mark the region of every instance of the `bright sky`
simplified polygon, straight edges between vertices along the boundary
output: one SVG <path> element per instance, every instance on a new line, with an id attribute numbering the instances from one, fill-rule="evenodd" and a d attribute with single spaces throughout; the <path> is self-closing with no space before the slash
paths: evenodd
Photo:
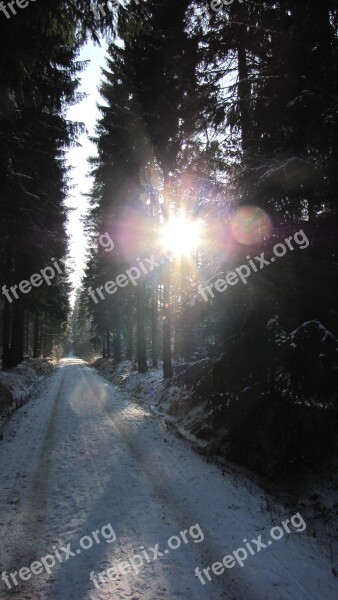
<path id="1" fill-rule="evenodd" d="M 78 141 L 82 147 L 69 149 L 68 162 L 73 168 L 70 174 L 72 178 L 72 184 L 75 186 L 66 202 L 66 206 L 75 209 L 69 214 L 68 231 L 70 238 L 70 263 L 74 268 L 74 273 L 71 279 L 72 284 L 78 287 L 83 273 L 87 243 L 81 220 L 88 210 L 89 206 L 88 200 L 81 194 L 89 192 L 93 180 L 87 176 L 89 171 L 88 158 L 96 154 L 96 147 L 89 140 L 89 136 L 94 134 L 96 121 L 100 115 L 96 105 L 100 100 L 98 89 L 101 78 L 101 67 L 105 67 L 106 44 L 103 40 L 100 47 L 90 42 L 81 51 L 79 61 L 91 60 L 85 71 L 80 74 L 81 84 L 77 91 L 89 94 L 82 102 L 70 108 L 67 114 L 67 119 L 84 123 L 88 133 L 79 137 Z M 75 289 L 71 295 L 71 301 L 73 305 L 75 295 Z"/>

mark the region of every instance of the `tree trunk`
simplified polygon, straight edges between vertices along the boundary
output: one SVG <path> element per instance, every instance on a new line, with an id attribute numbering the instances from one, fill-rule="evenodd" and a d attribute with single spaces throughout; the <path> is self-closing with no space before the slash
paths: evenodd
<path id="1" fill-rule="evenodd" d="M 142 281 L 138 283 L 136 294 L 137 298 L 137 356 L 138 370 L 140 373 L 144 373 L 148 371 L 146 350 L 145 327 L 145 283 Z"/>
<path id="2" fill-rule="evenodd" d="M 152 338 L 152 366 L 157 369 L 158 365 L 158 306 L 157 289 L 157 285 L 158 284 L 154 283 L 154 289 L 152 290 L 151 311 L 151 316 Z"/>
<path id="3" fill-rule="evenodd" d="M 170 263 L 169 261 L 163 265 L 163 338 L 163 373 L 164 379 L 170 379 L 173 375 L 173 371 L 171 359 L 171 312 L 170 303 L 171 299 L 170 294 Z"/>
<path id="4" fill-rule="evenodd" d="M 24 353 L 24 309 L 22 304 L 20 300 L 15 302 L 12 330 L 12 340 L 10 352 L 10 361 L 13 367 L 15 367 L 23 361 Z"/>
<path id="5" fill-rule="evenodd" d="M 105 329 L 102 334 L 102 358 L 106 358 L 106 334 Z"/>
<path id="6" fill-rule="evenodd" d="M 4 300 L 3 321 L 3 356 L 2 369 L 10 368 L 10 335 L 11 309 L 10 304 L 7 299 Z"/>
<path id="7" fill-rule="evenodd" d="M 40 349 L 40 315 L 35 313 L 34 322 L 33 345 L 33 358 L 38 358 L 40 355 L 41 350 Z"/>
<path id="8" fill-rule="evenodd" d="M 163 264 L 163 375 L 164 379 L 170 379 L 173 375 L 171 345 L 171 306 L 170 308 L 171 298 L 170 284 L 171 282 L 170 263 L 169 260 Z M 164 204 L 163 209 L 164 224 L 168 223 L 168 214 L 166 206 Z M 168 183 L 168 170 L 164 170 L 164 188 Z"/>
<path id="9" fill-rule="evenodd" d="M 107 358 L 111 358 L 111 349 L 110 336 L 110 332 L 108 328 L 106 331 L 106 356 Z"/>
<path id="10" fill-rule="evenodd" d="M 134 354 L 134 338 L 133 334 L 134 326 L 132 319 L 130 319 L 128 323 L 127 329 L 126 350 L 126 359 L 129 360 L 133 360 Z"/>
<path id="11" fill-rule="evenodd" d="M 24 353 L 25 355 L 29 355 L 29 313 L 27 310 L 25 313 L 25 344 Z"/>
<path id="12" fill-rule="evenodd" d="M 119 318 L 115 329 L 114 338 L 114 345 L 113 349 L 114 357 L 114 362 L 116 363 L 120 363 L 121 361 L 121 331 Z"/>

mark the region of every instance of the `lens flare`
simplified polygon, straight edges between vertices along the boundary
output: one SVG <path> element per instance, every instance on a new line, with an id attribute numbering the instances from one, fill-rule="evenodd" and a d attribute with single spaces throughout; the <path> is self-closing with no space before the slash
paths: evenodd
<path id="1" fill-rule="evenodd" d="M 163 250 L 171 252 L 175 256 L 179 257 L 184 256 L 188 256 L 197 249 L 200 243 L 201 227 L 201 222 L 189 220 L 183 213 L 178 216 L 171 216 L 167 224 L 165 224 L 161 233 L 161 243 Z"/>
<path id="2" fill-rule="evenodd" d="M 269 217 L 261 208 L 252 206 L 244 206 L 239 209 L 232 220 L 231 229 L 233 235 L 237 241 L 244 245 L 255 245 L 261 243 L 263 239 L 270 235 L 272 230 L 272 224 Z"/>

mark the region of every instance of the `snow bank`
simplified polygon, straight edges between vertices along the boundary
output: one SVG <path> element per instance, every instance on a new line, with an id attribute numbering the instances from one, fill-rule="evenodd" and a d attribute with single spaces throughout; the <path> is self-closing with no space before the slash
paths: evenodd
<path id="1" fill-rule="evenodd" d="M 27 359 L 15 368 L 4 371 L 0 371 L 0 421 L 6 418 L 19 406 L 26 402 L 30 393 L 35 385 L 41 380 L 43 376 L 50 372 L 55 367 L 52 363 L 46 360 L 34 359 Z"/>

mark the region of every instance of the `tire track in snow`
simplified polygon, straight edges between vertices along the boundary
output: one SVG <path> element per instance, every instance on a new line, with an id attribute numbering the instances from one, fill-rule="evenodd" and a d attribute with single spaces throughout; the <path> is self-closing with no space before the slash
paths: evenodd
<path id="1" fill-rule="evenodd" d="M 150 492 L 162 502 L 166 507 L 167 513 L 171 515 L 174 521 L 177 525 L 177 531 L 185 529 L 196 522 L 196 515 L 192 515 L 184 506 L 184 502 L 174 490 L 169 488 L 168 482 L 163 475 L 158 469 L 154 469 L 153 457 L 146 454 L 143 449 L 126 429 L 122 419 L 117 414 L 114 408 L 109 408 L 105 408 L 111 422 L 111 425 L 118 437 L 123 440 L 126 445 L 131 456 L 136 463 L 141 466 L 143 474 L 146 478 L 150 488 Z M 241 588 L 237 580 L 235 580 L 230 572 L 226 572 L 225 577 L 214 579 L 213 583 L 219 590 L 219 598 L 226 600 L 244 600 L 248 598 L 255 600 L 255 596 L 252 590 Z M 196 545 L 190 546 L 205 564 L 212 564 L 214 561 L 214 557 L 220 549 L 204 542 L 200 546 Z M 92 390 L 94 396 L 98 398 L 97 386 L 93 384 L 93 377 L 87 377 L 88 384 Z M 135 407 L 135 411 L 143 417 L 147 414 L 145 410 L 132 401 L 128 401 Z M 115 388 L 118 393 L 120 391 L 117 387 L 110 384 L 110 388 Z M 194 572 L 191 570 L 191 578 L 195 577 Z M 232 594 L 229 590 L 229 584 L 234 592 Z M 187 552 L 189 552 L 189 546 L 186 546 Z M 201 585 L 201 591 L 204 591 Z M 176 477 L 180 477 L 178 473 Z"/>
<path id="2" fill-rule="evenodd" d="M 31 486 L 20 499 L 21 514 L 15 522 L 15 534 L 11 533 L 11 522 L 9 522 L 6 531 L 6 537 L 12 539 L 17 537 L 17 530 L 21 531 L 21 535 L 9 564 L 5 568 L 9 573 L 17 571 L 22 567 L 29 565 L 39 557 L 39 542 L 43 538 L 44 520 L 47 511 L 47 489 L 50 471 L 50 455 L 55 442 L 55 433 L 58 423 L 58 415 L 60 408 L 60 404 L 66 372 L 64 367 L 60 382 L 58 370 L 56 374 L 56 380 L 54 384 L 58 383 L 58 387 L 55 391 L 50 402 L 49 410 L 45 414 L 43 420 L 40 424 L 40 435 L 31 456 L 31 461 L 34 465 L 38 457 L 38 463 L 33 473 Z M 19 596 L 28 600 L 40 600 L 39 592 L 36 588 L 37 581 L 34 577 L 24 583 L 18 576 L 19 585 L 1 592 L 1 598 Z M 28 470 L 30 460 L 28 451 L 26 457 L 26 469 Z M 42 554 L 47 554 L 44 547 Z"/>

